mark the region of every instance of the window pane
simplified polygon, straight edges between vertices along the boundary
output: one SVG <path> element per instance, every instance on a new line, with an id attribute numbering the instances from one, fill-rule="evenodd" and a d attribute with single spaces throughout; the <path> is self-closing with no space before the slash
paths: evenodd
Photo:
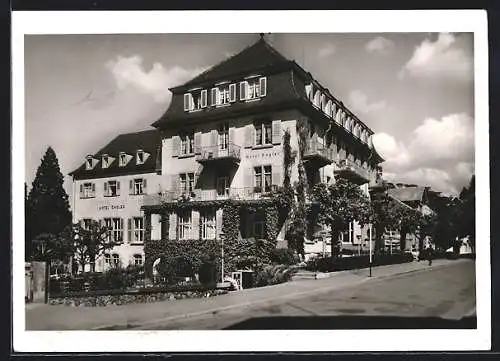
<path id="1" fill-rule="evenodd" d="M 257 125 L 256 128 L 256 145 L 261 145 L 262 143 L 262 127 L 261 125 Z"/>
<path id="2" fill-rule="evenodd" d="M 272 142 L 272 138 L 271 125 L 270 123 L 266 123 L 265 126 L 265 142 L 266 144 L 270 144 Z"/>

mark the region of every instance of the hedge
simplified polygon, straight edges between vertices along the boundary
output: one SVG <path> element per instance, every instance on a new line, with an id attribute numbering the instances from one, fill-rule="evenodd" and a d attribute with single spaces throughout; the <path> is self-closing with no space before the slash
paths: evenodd
<path id="1" fill-rule="evenodd" d="M 339 258 L 325 257 L 316 258 L 306 262 L 306 270 L 324 272 L 331 272 L 356 269 L 366 268 L 370 266 L 370 256 L 356 256 L 352 257 Z M 395 254 L 388 254 L 374 255 L 372 261 L 372 266 L 376 266 L 396 264 L 412 262 L 414 256 L 410 253 L 397 253 Z"/>

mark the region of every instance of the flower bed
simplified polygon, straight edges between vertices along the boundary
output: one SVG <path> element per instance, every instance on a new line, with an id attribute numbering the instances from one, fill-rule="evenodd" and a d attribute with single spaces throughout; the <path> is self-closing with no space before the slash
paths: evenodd
<path id="1" fill-rule="evenodd" d="M 90 307 L 114 305 L 119 305 L 135 303 L 146 303 L 169 300 L 174 301 L 179 299 L 198 298 L 204 298 L 211 297 L 227 293 L 228 291 L 224 289 L 207 289 L 199 288 L 190 288 L 182 290 L 178 288 L 165 289 L 143 289 L 123 291 L 118 290 L 70 293 L 51 296 L 48 304 L 55 305 L 63 304 L 67 306 L 79 306 Z"/>

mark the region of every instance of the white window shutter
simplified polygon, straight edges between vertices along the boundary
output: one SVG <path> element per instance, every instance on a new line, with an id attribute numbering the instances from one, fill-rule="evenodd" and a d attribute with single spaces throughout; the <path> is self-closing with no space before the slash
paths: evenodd
<path id="1" fill-rule="evenodd" d="M 272 123 L 272 143 L 275 144 L 281 144 L 281 137 L 282 139 L 281 131 L 282 129 L 281 124 L 281 120 L 274 120 Z"/>
<path id="2" fill-rule="evenodd" d="M 218 104 L 218 89 L 216 88 L 212 88 L 211 91 L 211 105 L 213 106 Z"/>
<path id="3" fill-rule="evenodd" d="M 190 109 L 190 95 L 189 93 L 185 93 L 184 96 L 184 111 L 189 111 Z"/>
<path id="4" fill-rule="evenodd" d="M 247 88 L 247 82 L 243 81 L 244 82 L 240 82 L 240 100 L 246 100 Z"/>
<path id="5" fill-rule="evenodd" d="M 259 79 L 260 86 L 260 92 L 259 96 L 261 97 L 265 97 L 267 92 L 267 78 L 265 77 L 263 77 Z"/>
<path id="6" fill-rule="evenodd" d="M 207 90 L 205 89 L 201 91 L 201 107 L 203 108 L 207 107 Z"/>
<path id="7" fill-rule="evenodd" d="M 180 148 L 180 137 L 177 135 L 176 135 L 172 137 L 172 157 L 177 157 L 179 156 Z"/>
<path id="8" fill-rule="evenodd" d="M 132 230 L 133 225 L 132 218 L 129 218 L 128 221 L 128 226 L 127 224 L 128 232 L 128 242 L 131 243 L 133 242 L 133 228 Z"/>
<path id="9" fill-rule="evenodd" d="M 200 132 L 196 132 L 194 135 L 194 150 L 195 154 L 201 154 L 202 149 L 201 148 L 201 141 L 202 133 Z"/>
<path id="10" fill-rule="evenodd" d="M 230 102 L 235 102 L 236 100 L 236 84 L 230 84 L 229 88 L 230 94 Z"/>
<path id="11" fill-rule="evenodd" d="M 252 125 L 246 125 L 245 128 L 245 148 L 250 148 L 253 146 L 254 142 L 254 126 Z"/>

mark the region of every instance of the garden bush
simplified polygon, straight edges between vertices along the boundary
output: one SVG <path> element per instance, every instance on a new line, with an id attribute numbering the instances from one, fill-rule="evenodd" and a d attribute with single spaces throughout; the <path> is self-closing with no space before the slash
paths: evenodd
<path id="1" fill-rule="evenodd" d="M 325 257 L 321 257 L 310 260 L 306 264 L 306 269 L 311 271 L 328 272 L 366 268 L 370 266 L 369 256 L 365 255 L 363 256 L 356 256 L 343 258 Z M 394 253 L 392 254 L 382 254 L 374 255 L 372 261 L 372 266 L 377 266 L 413 262 L 413 255 L 410 253 Z"/>
<path id="2" fill-rule="evenodd" d="M 216 282 L 216 267 L 213 261 L 207 260 L 205 260 L 201 265 L 198 270 L 199 278 L 200 283 L 204 285 L 212 284 Z"/>
<path id="3" fill-rule="evenodd" d="M 285 248 L 280 248 L 282 249 L 275 249 L 271 251 L 270 259 L 272 263 L 278 264 L 291 265 L 295 264 L 299 262 L 299 258 L 298 257 L 293 250 Z"/>
<path id="4" fill-rule="evenodd" d="M 287 265 L 268 265 L 261 268 L 255 272 L 254 281 L 254 286 L 259 287 L 277 284 L 286 282 L 291 280 L 291 279 L 295 270 Z"/>

